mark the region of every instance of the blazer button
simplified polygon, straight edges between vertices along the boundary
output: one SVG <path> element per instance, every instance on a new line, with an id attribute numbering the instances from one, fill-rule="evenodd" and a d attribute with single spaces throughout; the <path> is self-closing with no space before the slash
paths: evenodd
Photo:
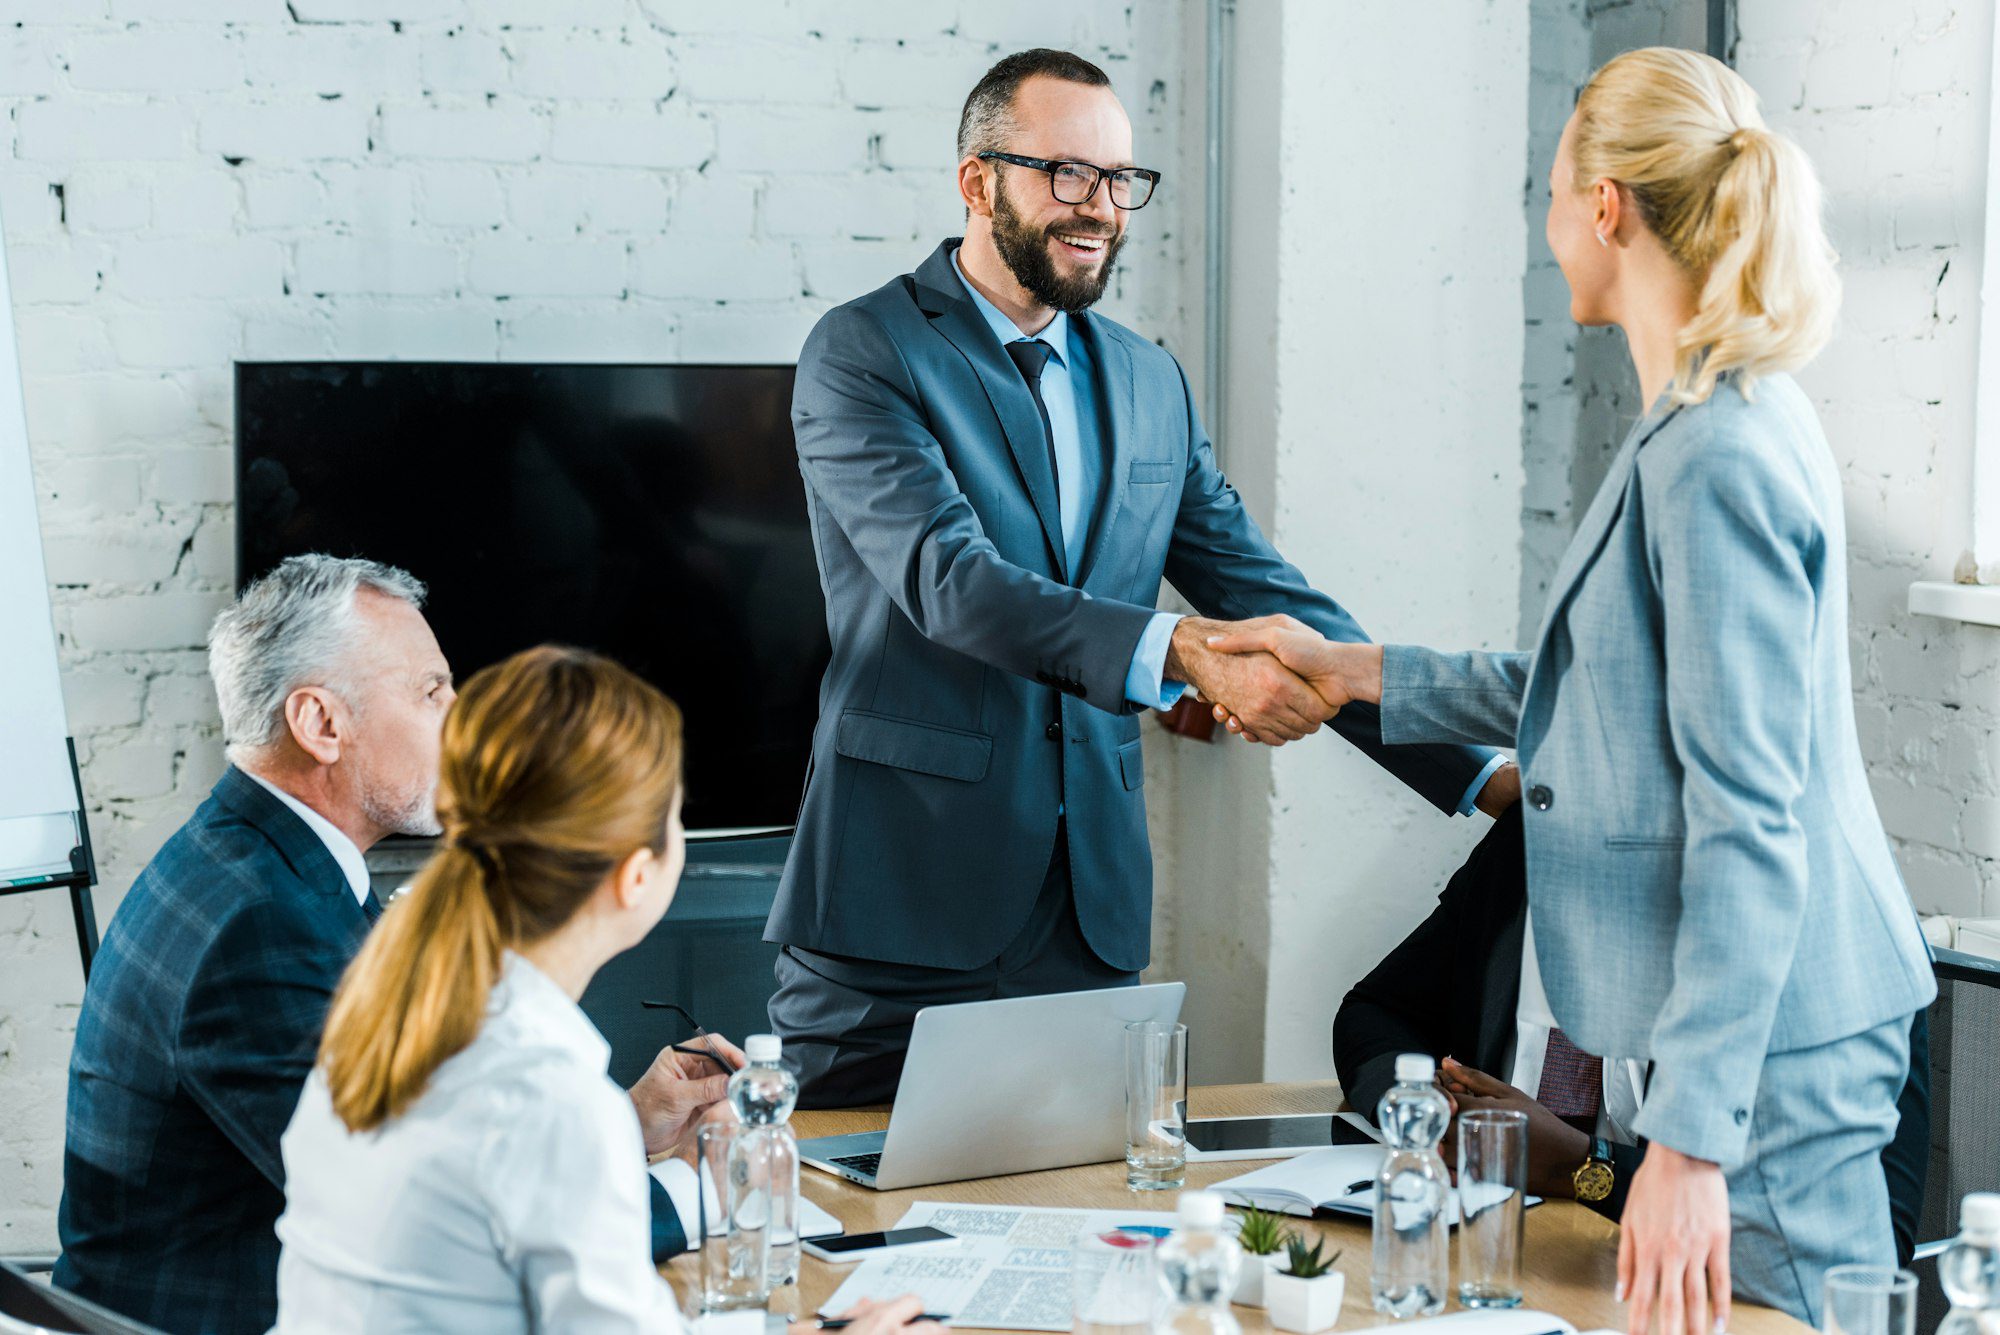
<path id="1" fill-rule="evenodd" d="M 1531 788 L 1528 796 L 1531 804 L 1535 809 L 1543 811 L 1549 810 L 1553 802 L 1553 793 L 1546 785 L 1536 785 Z"/>
<path id="2" fill-rule="evenodd" d="M 1052 741 L 1059 741 L 1064 733 L 1060 721 L 1048 723 L 1045 730 L 1045 736 Z"/>
<path id="3" fill-rule="evenodd" d="M 1748 1111 L 1744 1109 L 1736 1109 L 1733 1114 L 1734 1121 L 1738 1125 L 1742 1125 L 1747 1122 L 1749 1115 Z"/>

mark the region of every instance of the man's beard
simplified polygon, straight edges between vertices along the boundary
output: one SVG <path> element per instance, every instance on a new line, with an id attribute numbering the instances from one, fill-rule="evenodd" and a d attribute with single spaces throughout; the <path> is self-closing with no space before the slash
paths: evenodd
<path id="1" fill-rule="evenodd" d="M 1071 314 L 1081 313 L 1102 298 L 1124 238 L 1121 234 L 1093 232 L 1072 222 L 1039 230 L 1024 219 L 1013 207 L 1004 188 L 996 194 L 992 230 L 997 251 L 1017 281 L 1042 305 Z M 1059 272 L 1048 248 L 1057 230 L 1079 235 L 1101 236 L 1105 242 L 1104 256 L 1093 272 L 1087 268 L 1067 277 Z"/>
<path id="2" fill-rule="evenodd" d="M 386 792 L 369 785 L 361 793 L 361 803 L 364 816 L 377 827 L 397 834 L 434 837 L 443 832 L 436 810 L 436 785 L 434 781 L 428 786 L 404 793 Z"/>

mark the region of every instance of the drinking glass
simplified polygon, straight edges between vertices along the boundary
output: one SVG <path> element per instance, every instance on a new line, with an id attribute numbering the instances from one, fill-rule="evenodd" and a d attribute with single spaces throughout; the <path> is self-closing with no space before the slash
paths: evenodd
<path id="1" fill-rule="evenodd" d="M 1186 1162 L 1186 1026 L 1147 1020 L 1126 1025 L 1127 1182 L 1131 1190 L 1176 1190 L 1184 1185 Z"/>
<path id="2" fill-rule="evenodd" d="M 1072 1272 L 1073 1335 L 1146 1335 L 1159 1294 L 1156 1288 L 1154 1251 L 1159 1238 L 1149 1234 L 1125 1230 L 1079 1235 L 1073 1255 Z"/>
<path id="3" fill-rule="evenodd" d="M 1458 1120 L 1458 1196 L 1461 1214 L 1458 1231 L 1459 1271 L 1458 1298 L 1466 1308 L 1513 1308 L 1522 1302 L 1521 1273 L 1524 1198 L 1527 1160 L 1527 1114 L 1516 1110 L 1482 1110 L 1463 1113 Z"/>
<path id="4" fill-rule="evenodd" d="M 1915 1335 L 1917 1280 L 1911 1272 L 1889 1267 L 1865 1265 L 1841 1265 L 1826 1271 L 1821 1329 L 1827 1335 Z"/>
<path id="5" fill-rule="evenodd" d="M 698 1129 L 696 1162 L 701 1235 L 700 1268 L 701 1282 L 700 1309 L 705 1312 L 764 1308 L 768 1297 L 770 1167 L 766 1162 L 769 1138 L 762 1135 L 764 1128 L 746 1126 L 730 1120 L 704 1124 Z"/>

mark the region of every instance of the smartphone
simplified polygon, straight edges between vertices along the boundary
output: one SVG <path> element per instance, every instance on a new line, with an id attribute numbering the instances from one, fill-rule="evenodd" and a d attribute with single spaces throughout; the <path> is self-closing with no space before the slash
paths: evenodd
<path id="1" fill-rule="evenodd" d="M 1189 1120 L 1185 1129 L 1187 1145 L 1194 1155 L 1221 1158 L 1283 1157 L 1338 1145 L 1367 1145 L 1377 1143 L 1374 1137 L 1343 1113 Z"/>
<path id="2" fill-rule="evenodd" d="M 800 1245 L 805 1252 L 832 1263 L 845 1264 L 891 1251 L 915 1247 L 936 1246 L 957 1242 L 956 1236 L 930 1226 L 915 1227 L 803 1240 Z"/>

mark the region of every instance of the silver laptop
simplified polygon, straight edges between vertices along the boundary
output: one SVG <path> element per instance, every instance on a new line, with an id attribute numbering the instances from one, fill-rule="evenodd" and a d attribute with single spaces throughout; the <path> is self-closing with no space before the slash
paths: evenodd
<path id="1" fill-rule="evenodd" d="M 884 1190 L 1123 1159 L 1124 1153 L 1124 1026 L 1135 1021 L 1177 1022 L 1186 984 L 1172 983 L 928 1007 L 917 1014 L 888 1131 L 806 1139 L 798 1147 L 805 1163 L 866 1186 Z"/>

